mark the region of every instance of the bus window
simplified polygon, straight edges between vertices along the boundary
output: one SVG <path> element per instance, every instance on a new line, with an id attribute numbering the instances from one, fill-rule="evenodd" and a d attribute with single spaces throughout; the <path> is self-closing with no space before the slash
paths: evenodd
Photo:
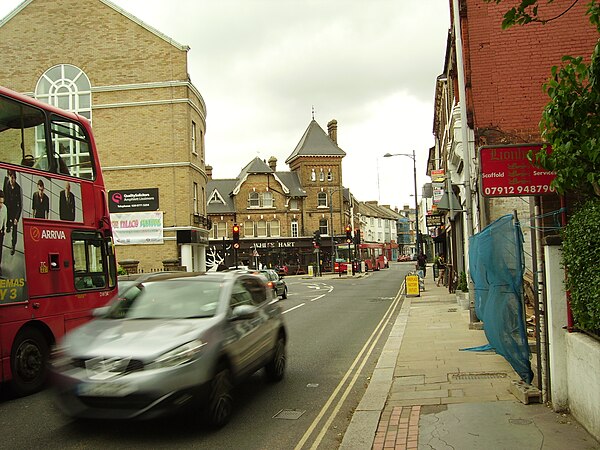
<path id="1" fill-rule="evenodd" d="M 91 180 L 95 179 L 94 166 L 92 162 L 90 151 L 90 144 L 81 125 L 53 115 L 51 125 L 52 144 L 57 164 L 57 172 L 74 176 L 85 179 Z"/>
<path id="2" fill-rule="evenodd" d="M 103 288 L 107 286 L 106 254 L 102 239 L 94 233 L 74 232 L 72 237 L 74 262 L 73 263 L 75 288 L 78 290 L 83 290 Z"/>
<path id="3" fill-rule="evenodd" d="M 30 167 L 34 166 L 38 160 L 46 156 L 45 140 L 38 141 L 37 136 L 45 134 L 45 117 L 44 112 L 38 109 L 4 97 L 0 97 L 0 161 L 12 164 Z"/>

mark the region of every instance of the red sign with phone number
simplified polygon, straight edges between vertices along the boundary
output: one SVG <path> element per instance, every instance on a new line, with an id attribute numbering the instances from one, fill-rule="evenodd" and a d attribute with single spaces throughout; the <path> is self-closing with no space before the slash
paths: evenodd
<path id="1" fill-rule="evenodd" d="M 542 144 L 526 144 L 522 145 L 492 146 L 480 147 L 481 181 L 482 192 L 484 197 L 498 197 L 544 195 L 555 193 L 550 185 L 555 177 L 555 173 L 533 165 L 527 157 L 529 151 L 537 152 L 542 148 Z"/>

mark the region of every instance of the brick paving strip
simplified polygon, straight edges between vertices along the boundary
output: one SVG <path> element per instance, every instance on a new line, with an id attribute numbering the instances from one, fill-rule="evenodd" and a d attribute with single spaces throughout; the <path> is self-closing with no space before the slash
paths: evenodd
<path id="1" fill-rule="evenodd" d="M 387 449 L 404 450 L 412 450 L 418 448 L 418 438 L 419 430 L 418 428 L 421 406 L 396 406 L 390 411 L 385 411 L 382 415 L 373 443 L 372 450 L 383 450 Z"/>

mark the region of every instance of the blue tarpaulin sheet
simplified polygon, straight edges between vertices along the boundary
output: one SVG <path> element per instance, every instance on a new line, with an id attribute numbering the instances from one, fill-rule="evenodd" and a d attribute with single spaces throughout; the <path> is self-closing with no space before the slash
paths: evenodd
<path id="1" fill-rule="evenodd" d="M 500 218 L 469 239 L 469 270 L 475 289 L 475 311 L 478 318 L 482 321 L 485 334 L 491 346 L 508 361 L 524 382 L 530 384 L 533 379 L 530 360 L 531 355 L 527 337 L 523 306 L 523 236 L 519 224 L 511 214 Z"/>

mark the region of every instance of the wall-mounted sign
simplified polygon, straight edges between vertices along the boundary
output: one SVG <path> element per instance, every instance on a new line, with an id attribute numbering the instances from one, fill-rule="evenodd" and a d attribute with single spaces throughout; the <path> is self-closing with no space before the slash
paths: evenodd
<path id="1" fill-rule="evenodd" d="M 542 144 L 525 144 L 521 145 L 499 146 L 486 146 L 480 148 L 481 178 L 482 193 L 486 197 L 499 197 L 545 195 L 554 193 L 554 189 L 550 185 L 555 177 L 555 173 L 533 165 L 527 157 L 529 151 L 538 152 L 541 148 Z"/>
<path id="2" fill-rule="evenodd" d="M 444 222 L 443 215 L 437 214 L 433 214 L 435 215 L 426 215 L 426 226 L 429 227 L 438 227 L 444 225 Z"/>
<path id="3" fill-rule="evenodd" d="M 444 169 L 438 169 L 436 170 L 432 170 L 430 175 L 432 182 L 436 183 L 437 182 L 444 182 L 446 178 Z"/>
<path id="4" fill-rule="evenodd" d="M 163 244 L 163 215 L 162 211 L 155 211 L 153 212 L 115 213 L 110 214 L 115 244 L 120 245 L 145 244 Z"/>
<path id="5" fill-rule="evenodd" d="M 158 188 L 149 188 L 145 189 L 115 190 L 108 191 L 109 205 L 109 213 L 126 213 L 142 211 L 157 211 L 159 207 L 159 193 Z"/>

